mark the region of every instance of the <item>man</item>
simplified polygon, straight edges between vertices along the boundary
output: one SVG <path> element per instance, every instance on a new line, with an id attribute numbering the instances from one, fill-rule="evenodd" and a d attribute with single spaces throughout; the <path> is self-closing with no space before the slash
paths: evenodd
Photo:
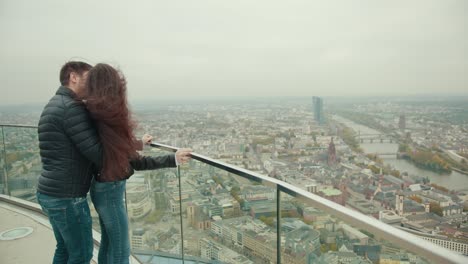
<path id="1" fill-rule="evenodd" d="M 60 79 L 61 85 L 44 109 L 40 118 L 38 129 L 40 154 L 43 166 L 42 172 L 39 178 L 37 192 L 37 199 L 43 210 L 48 216 L 57 242 L 53 263 L 89 263 L 92 258 L 93 248 L 91 218 L 86 196 L 89 190 L 92 177 L 93 168 L 101 168 L 103 151 L 97 131 L 83 102 L 78 99 L 78 95 L 83 94 L 85 88 L 87 73 L 92 67 L 88 63 L 72 61 L 65 63 L 60 72 Z"/>

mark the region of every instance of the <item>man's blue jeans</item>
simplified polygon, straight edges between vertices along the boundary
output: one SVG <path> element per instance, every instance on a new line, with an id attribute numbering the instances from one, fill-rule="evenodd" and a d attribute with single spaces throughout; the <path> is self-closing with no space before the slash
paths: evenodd
<path id="1" fill-rule="evenodd" d="M 53 264 L 67 264 L 90 263 L 93 252 L 92 227 L 92 222 L 89 208 L 86 197 L 72 198 L 62 198 L 49 196 L 41 193 L 37 193 L 37 199 L 43 210 L 48 216 L 57 242 L 53 262 Z"/>
<path id="2" fill-rule="evenodd" d="M 95 208 L 99 215 L 99 219 L 101 230 L 101 240 L 98 258 L 99 263 L 125 264 L 129 263 L 130 249 L 128 224 L 128 220 L 124 202 L 124 197 L 126 185 L 126 180 L 121 181 L 111 182 L 101 182 L 93 181 L 91 187 L 91 198 Z"/>

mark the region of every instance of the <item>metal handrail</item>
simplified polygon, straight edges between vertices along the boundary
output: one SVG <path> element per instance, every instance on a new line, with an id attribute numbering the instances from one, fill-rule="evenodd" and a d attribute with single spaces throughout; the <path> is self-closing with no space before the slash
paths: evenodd
<path id="1" fill-rule="evenodd" d="M 38 126 L 29 125 L 13 124 L 0 124 L 0 127 L 11 127 L 26 128 L 38 128 Z"/>
<path id="2" fill-rule="evenodd" d="M 304 202 L 329 214 L 335 216 L 348 223 L 359 228 L 367 230 L 379 237 L 426 258 L 437 263 L 468 263 L 468 257 L 461 255 L 411 234 L 381 222 L 376 219 L 350 209 L 331 201 L 283 181 L 256 173 L 236 166 L 195 153 L 191 153 L 191 158 L 201 162 L 229 172 L 274 188 L 295 197 L 301 198 Z M 180 148 L 178 148 L 158 143 L 152 143 L 151 146 L 153 147 L 175 152 Z M 276 252 L 280 255 L 280 250 Z"/>

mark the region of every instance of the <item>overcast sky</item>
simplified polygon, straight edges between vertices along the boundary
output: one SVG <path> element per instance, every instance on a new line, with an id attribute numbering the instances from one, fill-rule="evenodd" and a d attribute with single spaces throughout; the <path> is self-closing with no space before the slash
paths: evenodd
<path id="1" fill-rule="evenodd" d="M 106 62 L 119 67 L 127 77 L 130 100 L 158 100 L 168 98 L 197 98 L 210 96 L 305 96 L 433 94 L 441 93 L 468 94 L 468 0 L 377 1 L 247 0 L 128 1 L 0 0 L 0 104 L 13 103 L 46 102 L 59 86 L 58 73 L 64 62 L 71 59 L 82 59 L 91 63 Z"/>

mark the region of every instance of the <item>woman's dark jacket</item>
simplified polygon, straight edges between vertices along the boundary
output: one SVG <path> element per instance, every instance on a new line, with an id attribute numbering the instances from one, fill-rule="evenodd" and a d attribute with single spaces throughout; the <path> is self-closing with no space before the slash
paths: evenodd
<path id="1" fill-rule="evenodd" d="M 144 170 L 151 170 L 163 168 L 176 167 L 175 154 L 169 154 L 171 155 L 155 156 L 139 156 L 129 161 L 130 165 L 126 173 L 124 173 L 121 175 L 108 175 L 96 174 L 96 180 L 100 182 L 110 182 L 123 180 L 127 179 L 134 174 L 135 169 L 136 171 Z"/>

